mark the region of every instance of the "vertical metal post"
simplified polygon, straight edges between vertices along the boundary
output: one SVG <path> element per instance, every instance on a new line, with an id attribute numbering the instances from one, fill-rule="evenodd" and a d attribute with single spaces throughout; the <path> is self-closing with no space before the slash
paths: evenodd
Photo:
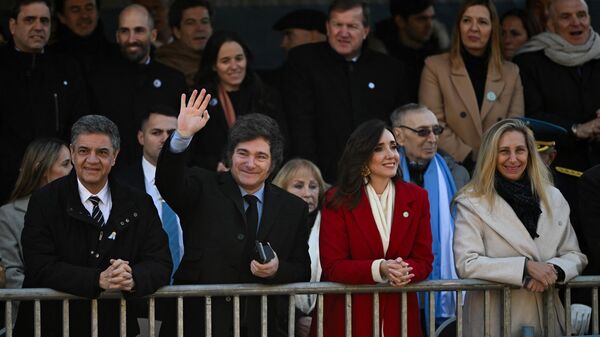
<path id="1" fill-rule="evenodd" d="M 544 337 L 548 337 L 555 336 L 554 307 L 554 288 L 550 288 L 543 293 L 544 299 L 544 324 L 546 328 L 545 330 Z"/>
<path id="2" fill-rule="evenodd" d="M 323 314 L 324 310 L 323 305 L 324 307 L 324 301 L 323 294 L 318 294 L 317 301 L 317 337 L 323 337 Z"/>
<path id="3" fill-rule="evenodd" d="M 92 299 L 91 302 L 91 319 L 92 323 L 91 332 L 92 337 L 98 337 L 98 300 L 96 299 Z"/>
<path id="4" fill-rule="evenodd" d="M 566 289 L 565 290 L 565 314 L 566 330 L 566 334 L 567 336 L 571 336 L 571 332 L 572 328 L 571 323 L 571 288 L 567 285 Z"/>
<path id="5" fill-rule="evenodd" d="M 511 337 L 511 289 L 507 287 L 505 287 L 503 291 L 503 303 L 504 301 L 503 314 L 504 318 L 503 323 L 503 336 L 506 337 Z"/>
<path id="6" fill-rule="evenodd" d="M 184 315 L 183 308 L 183 297 L 179 296 L 177 299 L 177 336 L 179 337 L 183 337 L 184 331 L 184 324 L 183 313 Z"/>
<path id="7" fill-rule="evenodd" d="M 148 299 L 148 317 L 149 327 L 148 325 L 149 333 L 149 337 L 155 337 L 156 333 L 155 328 L 155 299 L 156 298 L 152 297 Z"/>
<path id="8" fill-rule="evenodd" d="M 592 290 L 592 307 L 593 305 L 592 312 L 592 330 L 593 334 L 598 334 L 599 332 L 599 322 L 598 301 L 598 287 L 594 287 Z"/>
<path id="9" fill-rule="evenodd" d="M 122 298 L 120 300 L 120 336 L 123 337 L 127 337 L 126 319 L 126 300 Z"/>
<path id="10" fill-rule="evenodd" d="M 462 290 L 457 292 L 456 313 L 456 336 L 458 337 L 462 337 L 463 335 L 463 314 L 462 316 L 463 309 L 462 305 L 463 301 L 462 296 L 463 298 L 463 294 Z"/>
<path id="11" fill-rule="evenodd" d="M 63 317 L 63 337 L 69 337 L 70 331 L 70 326 L 69 305 L 69 301 L 65 299 L 65 300 L 62 301 Z"/>
<path id="12" fill-rule="evenodd" d="M 429 332 L 428 336 L 432 337 L 435 336 L 436 325 L 435 322 L 435 293 L 434 291 L 430 291 L 428 292 L 429 302 Z"/>
<path id="13" fill-rule="evenodd" d="M 12 337 L 13 326 L 12 321 L 12 301 L 8 299 L 5 303 L 5 316 L 6 336 L 8 337 Z"/>
<path id="14" fill-rule="evenodd" d="M 484 336 L 486 337 L 490 337 L 491 335 L 491 322 L 490 318 L 491 304 L 491 294 L 490 290 L 485 290 L 484 295 Z"/>
<path id="15" fill-rule="evenodd" d="M 268 335 L 268 305 L 267 296 L 262 294 L 261 299 L 261 336 L 263 337 L 267 337 Z"/>
<path id="16" fill-rule="evenodd" d="M 41 337 L 41 307 L 40 300 L 35 300 L 34 305 L 34 336 L 37 337 Z M 93 336 L 96 337 L 98 336 Z"/>
<path id="17" fill-rule="evenodd" d="M 295 334 L 295 296 L 294 294 L 290 294 L 289 298 L 288 317 L 288 336 L 294 336 Z M 305 295 L 308 296 L 310 295 Z"/>
<path id="18" fill-rule="evenodd" d="M 205 301 L 205 332 L 207 337 L 211 337 L 212 335 L 212 299 L 210 296 L 206 296 Z"/>
<path id="19" fill-rule="evenodd" d="M 350 293 L 346 293 L 345 296 L 345 337 L 352 337 L 352 294 Z"/>
<path id="20" fill-rule="evenodd" d="M 408 332 L 407 311 L 407 293 L 404 291 L 402 291 L 401 296 L 401 326 L 402 324 L 401 332 L 401 336 L 404 337 L 408 337 Z"/>
<path id="21" fill-rule="evenodd" d="M 380 318 L 379 313 L 380 315 L 379 304 L 379 293 L 374 291 L 373 296 L 373 337 L 379 337 L 380 335 Z"/>
<path id="22" fill-rule="evenodd" d="M 240 297 L 236 295 L 233 298 L 234 315 L 233 319 L 234 329 L 234 337 L 240 337 Z"/>

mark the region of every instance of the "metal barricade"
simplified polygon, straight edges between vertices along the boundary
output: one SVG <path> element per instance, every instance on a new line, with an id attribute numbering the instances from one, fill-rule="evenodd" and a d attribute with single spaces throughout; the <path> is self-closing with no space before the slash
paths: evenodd
<path id="1" fill-rule="evenodd" d="M 396 288 L 386 285 L 347 285 L 326 282 L 298 283 L 278 285 L 240 284 L 214 285 L 193 285 L 167 286 L 148 297 L 148 311 L 149 337 L 155 337 L 157 333 L 155 324 L 156 298 L 177 298 L 177 336 L 182 337 L 184 324 L 192 324 L 184 322 L 183 315 L 184 310 L 183 299 L 187 297 L 205 297 L 205 324 L 206 336 L 212 336 L 212 297 L 233 297 L 233 329 L 235 337 L 240 337 L 240 296 L 260 296 L 262 336 L 267 337 L 267 297 L 277 295 L 289 295 L 288 334 L 293 337 L 295 329 L 295 294 L 317 294 L 317 308 L 316 331 L 318 337 L 323 337 L 323 294 L 345 294 L 345 336 L 352 336 L 352 294 L 373 294 L 373 336 L 377 337 L 381 335 L 379 327 L 379 295 L 383 293 L 401 293 L 402 303 L 400 318 L 402 325 L 401 337 L 407 337 L 407 293 L 416 292 L 429 292 L 429 336 L 435 336 L 435 302 L 434 291 L 457 291 L 456 336 L 463 336 L 463 316 L 462 312 L 463 291 L 484 291 L 485 310 L 484 315 L 484 331 L 486 336 L 490 336 L 490 314 L 489 306 L 492 291 L 501 291 L 503 298 L 503 336 L 510 337 L 511 324 L 510 307 L 511 290 L 516 288 L 507 285 L 473 279 L 445 280 L 426 281 L 408 285 L 402 288 Z M 63 337 L 69 337 L 69 301 L 79 297 L 49 289 L 0 289 L 0 301 L 5 301 L 5 310 L 6 322 L 12 322 L 12 301 L 34 301 L 34 336 L 39 337 L 44 335 L 41 329 L 41 302 L 49 300 L 62 300 L 63 318 Z M 571 330 L 570 318 L 571 288 L 592 288 L 592 334 L 599 334 L 598 289 L 600 285 L 600 276 L 579 276 L 563 286 L 565 290 L 565 302 L 566 334 L 570 336 Z M 119 292 L 108 292 L 101 293 L 100 299 L 91 299 L 92 324 L 90 333 L 92 337 L 98 337 L 98 301 L 105 299 L 120 299 L 120 336 L 126 337 L 126 301 Z M 12 325 L 7 324 L 6 337 L 12 337 L 13 333 Z M 552 311 L 549 301 L 547 301 L 545 317 Z M 545 295 L 548 299 L 556 289 L 551 289 Z M 546 336 L 552 336 L 554 332 L 546 328 Z"/>

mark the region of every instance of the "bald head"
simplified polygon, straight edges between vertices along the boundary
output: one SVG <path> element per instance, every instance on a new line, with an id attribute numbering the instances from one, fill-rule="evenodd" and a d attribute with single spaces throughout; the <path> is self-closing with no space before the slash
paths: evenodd
<path id="1" fill-rule="evenodd" d="M 591 33 L 590 18 L 587 3 L 583 0 L 552 0 L 548 9 L 548 21 L 547 26 L 548 30 L 558 35 L 568 42 L 572 45 L 584 45 L 588 40 Z"/>
<path id="2" fill-rule="evenodd" d="M 119 15 L 119 25 L 116 34 L 116 38 L 121 50 L 122 55 L 130 61 L 136 63 L 143 64 L 147 62 L 149 57 L 151 44 L 156 40 L 157 33 L 154 27 L 154 23 L 150 14 L 146 8 L 141 5 L 133 4 L 124 8 Z"/>

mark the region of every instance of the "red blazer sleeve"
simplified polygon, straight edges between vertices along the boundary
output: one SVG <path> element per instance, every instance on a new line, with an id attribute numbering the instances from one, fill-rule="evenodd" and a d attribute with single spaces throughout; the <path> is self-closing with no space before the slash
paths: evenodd
<path id="1" fill-rule="evenodd" d="M 434 258 L 432 251 L 432 237 L 430 219 L 430 208 L 427 194 L 423 189 L 418 195 L 416 202 L 419 203 L 420 216 L 417 222 L 416 234 L 412 243 L 412 249 L 410 250 L 408 258 L 404 259 L 413 269 L 412 272 L 415 276 L 413 277 L 412 282 L 418 282 L 427 279 L 432 270 L 432 266 Z"/>

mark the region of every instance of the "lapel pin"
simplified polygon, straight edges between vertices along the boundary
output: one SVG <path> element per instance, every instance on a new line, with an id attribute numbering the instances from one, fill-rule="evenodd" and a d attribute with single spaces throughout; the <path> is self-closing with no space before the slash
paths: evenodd
<path id="1" fill-rule="evenodd" d="M 160 79 L 155 79 L 153 82 L 154 87 L 156 88 L 160 88 L 162 85 L 162 83 Z"/>
<path id="2" fill-rule="evenodd" d="M 409 216 L 409 212 L 408 211 L 404 211 L 403 213 L 403 217 L 406 218 Z"/>
<path id="3" fill-rule="evenodd" d="M 497 97 L 495 93 L 493 91 L 489 91 L 486 96 L 487 100 L 491 102 L 492 102 L 496 101 Z"/>
<path id="4" fill-rule="evenodd" d="M 115 240 L 116 236 L 116 232 L 113 231 L 108 238 L 108 239 L 113 240 Z"/>
<path id="5" fill-rule="evenodd" d="M 375 84 L 373 82 L 369 82 L 368 84 L 368 88 L 370 89 L 374 89 L 375 88 Z"/>

